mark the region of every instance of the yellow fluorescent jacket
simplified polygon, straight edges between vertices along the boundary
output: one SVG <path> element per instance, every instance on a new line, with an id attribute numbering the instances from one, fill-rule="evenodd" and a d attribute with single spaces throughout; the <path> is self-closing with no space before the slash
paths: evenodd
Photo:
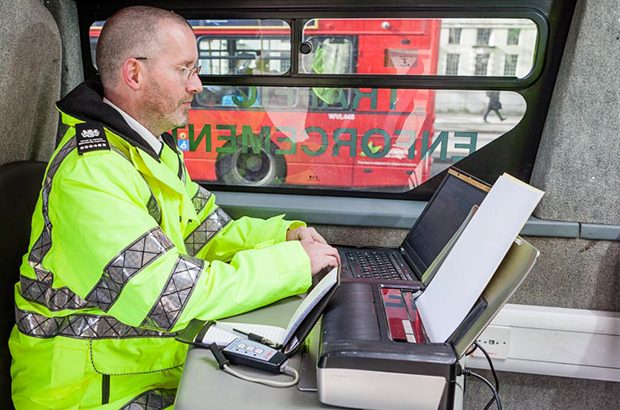
<path id="1" fill-rule="evenodd" d="M 105 376 L 147 374 L 182 366 L 187 347 L 173 337 L 193 319 L 216 319 L 241 313 L 306 290 L 310 283 L 310 261 L 298 241 L 286 242 L 286 232 L 303 224 L 283 220 L 281 216 L 265 220 L 244 217 L 234 221 L 216 204 L 214 195 L 191 180 L 171 137 L 165 134 L 161 156 L 154 155 L 105 125 L 67 114 L 59 102 L 64 135 L 48 166 L 33 217 L 29 251 L 24 257 L 15 291 L 17 324 L 11 336 L 10 345 L 13 356 L 13 394 L 16 405 L 24 397 L 51 407 L 62 407 L 63 398 L 88 394 L 85 384 L 89 372 Z M 78 154 L 75 130 L 91 126 L 104 131 L 109 146 Z M 137 395 L 144 386 L 126 387 L 128 399 Z M 83 84 L 76 89 L 91 98 L 94 91 Z M 102 395 L 115 395 L 113 382 L 112 390 Z"/>

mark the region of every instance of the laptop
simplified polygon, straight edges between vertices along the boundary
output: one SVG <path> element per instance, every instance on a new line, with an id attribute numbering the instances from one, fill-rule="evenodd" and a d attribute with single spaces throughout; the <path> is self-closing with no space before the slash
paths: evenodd
<path id="1" fill-rule="evenodd" d="M 455 168 L 449 168 L 445 177 L 398 249 L 384 248 L 358 248 L 338 246 L 342 264 L 341 277 L 342 282 L 359 281 L 368 281 L 386 284 L 406 285 L 422 282 L 422 275 L 439 254 L 468 217 L 475 206 L 479 206 L 490 189 L 489 185 Z"/>

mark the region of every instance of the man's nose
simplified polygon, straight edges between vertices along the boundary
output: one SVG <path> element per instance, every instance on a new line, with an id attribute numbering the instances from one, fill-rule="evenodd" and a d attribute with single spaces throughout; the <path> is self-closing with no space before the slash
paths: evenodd
<path id="1" fill-rule="evenodd" d="M 187 91 L 190 93 L 194 94 L 199 93 L 201 92 L 203 88 L 202 83 L 198 74 L 194 74 L 190 79 L 188 83 L 188 86 Z"/>

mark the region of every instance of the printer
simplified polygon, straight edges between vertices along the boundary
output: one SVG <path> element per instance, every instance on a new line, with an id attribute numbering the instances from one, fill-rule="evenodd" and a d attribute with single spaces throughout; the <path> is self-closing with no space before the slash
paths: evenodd
<path id="1" fill-rule="evenodd" d="M 457 379 L 462 371 L 460 361 L 468 349 L 522 282 L 533 266 L 539 254 L 538 250 L 518 236 L 473 308 L 445 343 L 431 343 L 425 335 L 424 326 L 415 305 L 415 299 L 421 290 L 414 285 L 404 286 L 365 282 L 342 283 L 324 313 L 321 325 L 317 357 L 317 386 L 320 401 L 325 404 L 363 409 L 454 409 L 457 392 Z"/>

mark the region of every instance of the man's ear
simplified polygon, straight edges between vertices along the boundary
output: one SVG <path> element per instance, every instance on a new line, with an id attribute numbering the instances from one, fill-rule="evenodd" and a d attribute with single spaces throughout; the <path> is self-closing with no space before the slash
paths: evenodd
<path id="1" fill-rule="evenodd" d="M 122 68 L 122 79 L 125 84 L 132 89 L 138 91 L 141 87 L 142 83 L 144 79 L 144 74 L 143 67 L 138 60 L 133 58 L 129 58 L 123 63 Z"/>

